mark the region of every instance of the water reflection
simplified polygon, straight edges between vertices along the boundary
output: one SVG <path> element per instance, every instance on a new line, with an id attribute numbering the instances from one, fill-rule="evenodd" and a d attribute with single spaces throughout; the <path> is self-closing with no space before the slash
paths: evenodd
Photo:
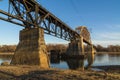
<path id="1" fill-rule="evenodd" d="M 108 59 L 110 65 L 113 65 L 118 64 L 119 66 L 120 62 L 120 55 L 116 54 L 109 54 Z"/>
<path id="2" fill-rule="evenodd" d="M 60 64 L 60 58 L 52 57 L 50 57 L 50 63 L 53 64 Z"/>
<path id="3" fill-rule="evenodd" d="M 80 69 L 84 70 L 84 59 L 67 59 L 66 61 L 68 65 L 69 69 Z"/>
<path id="4" fill-rule="evenodd" d="M 56 57 L 56 58 L 51 57 L 50 59 L 51 65 L 52 68 L 56 68 L 69 69 L 79 69 L 88 64 L 86 60 L 74 59 L 61 60 L 61 58 L 57 56 Z M 95 62 L 94 60 L 93 66 L 109 65 L 120 65 L 120 55 L 117 55 L 113 54 L 115 55 L 111 54 L 97 54 L 95 57 Z M 0 55 L 0 64 L 3 62 L 8 61 L 6 62 L 10 62 L 12 58 L 13 57 L 7 57 L 3 56 L 1 57 Z"/>
<path id="5" fill-rule="evenodd" d="M 60 62 L 60 56 L 59 52 L 57 52 L 53 50 L 52 49 L 50 56 L 50 63 L 55 64 L 59 64 Z"/>
<path id="6" fill-rule="evenodd" d="M 108 58 L 108 54 L 96 54 L 95 56 L 95 60 L 93 64 L 93 65 L 97 66 L 102 65 L 106 65 L 104 64 L 108 63 L 109 59 Z"/>
<path id="7" fill-rule="evenodd" d="M 0 64 L 3 62 L 9 62 L 10 63 L 12 57 L 11 56 L 7 57 L 9 56 L 0 56 Z"/>
<path id="8" fill-rule="evenodd" d="M 120 65 L 120 54 L 114 54 L 116 53 L 112 54 L 97 54 L 95 58 L 95 61 L 93 65 L 96 66 L 100 66 L 103 65 L 101 66 L 108 65 Z"/>

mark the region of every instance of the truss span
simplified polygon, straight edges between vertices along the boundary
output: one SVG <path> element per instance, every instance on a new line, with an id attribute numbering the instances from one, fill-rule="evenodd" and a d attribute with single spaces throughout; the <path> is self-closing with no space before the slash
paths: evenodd
<path id="1" fill-rule="evenodd" d="M 0 10 L 0 13 L 4 15 L 5 16 L 7 17 L 0 17 L 1 20 L 3 20 L 19 25 L 29 29 L 31 28 L 38 27 L 43 28 L 46 34 L 52 35 L 56 37 L 61 38 L 65 40 L 71 41 L 72 40 L 76 40 L 76 39 L 81 37 L 80 34 L 79 34 L 75 31 L 71 29 L 68 25 L 63 22 L 51 13 L 44 8 L 35 0 L 9 0 L 9 7 L 8 12 L 6 12 L 2 10 Z M 83 37 L 83 41 L 87 43 L 87 44 L 91 44 L 91 42 L 90 41 Z"/>

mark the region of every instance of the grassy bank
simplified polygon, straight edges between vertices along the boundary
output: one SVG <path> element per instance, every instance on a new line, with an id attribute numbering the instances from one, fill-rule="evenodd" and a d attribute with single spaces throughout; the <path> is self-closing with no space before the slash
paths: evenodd
<path id="1" fill-rule="evenodd" d="M 107 71 L 108 72 L 101 71 L 85 70 L 86 71 L 76 70 L 71 70 L 55 69 L 49 69 L 41 68 L 38 66 L 0 66 L 0 80 L 97 80 L 95 79 L 102 80 L 120 80 L 120 72 L 114 72 L 114 73 Z"/>

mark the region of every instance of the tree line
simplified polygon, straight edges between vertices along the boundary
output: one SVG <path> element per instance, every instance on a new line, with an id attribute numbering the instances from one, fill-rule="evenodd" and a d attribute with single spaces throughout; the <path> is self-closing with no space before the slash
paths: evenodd
<path id="1" fill-rule="evenodd" d="M 67 45 L 59 44 L 47 44 L 46 47 L 47 47 L 47 51 L 50 52 L 51 50 L 55 50 L 65 52 L 67 48 Z M 0 45 L 0 52 L 14 52 L 16 48 L 16 45 Z"/>
<path id="2" fill-rule="evenodd" d="M 66 52 L 67 48 L 67 45 L 61 44 L 48 44 L 47 47 L 47 51 L 50 52 L 51 50 L 55 50 L 61 52 L 62 53 Z"/>
<path id="3" fill-rule="evenodd" d="M 97 52 L 120 52 L 120 45 L 110 45 L 106 47 L 104 47 L 100 45 L 97 45 L 93 47 L 95 48 Z M 47 44 L 47 51 L 50 52 L 51 50 L 55 50 L 59 51 L 64 52 L 67 50 L 68 45 L 60 44 Z M 0 52 L 14 52 L 16 48 L 16 45 L 0 45 Z M 86 45 L 85 47 L 86 52 L 87 50 Z"/>
<path id="4" fill-rule="evenodd" d="M 96 46 L 95 47 L 97 52 L 120 52 L 120 45 L 109 45 L 106 47 L 100 46 L 102 45 L 98 45 Z"/>
<path id="5" fill-rule="evenodd" d="M 0 52 L 14 52 L 16 48 L 16 45 L 0 45 Z"/>

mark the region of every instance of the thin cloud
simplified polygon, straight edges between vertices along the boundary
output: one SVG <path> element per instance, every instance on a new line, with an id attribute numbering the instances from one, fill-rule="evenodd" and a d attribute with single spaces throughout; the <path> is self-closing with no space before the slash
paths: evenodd
<path id="1" fill-rule="evenodd" d="M 108 29 L 108 31 L 113 31 L 113 32 L 120 29 L 120 24 L 105 24 L 101 26 L 105 27 L 104 28 Z"/>
<path id="2" fill-rule="evenodd" d="M 105 33 L 100 34 L 100 38 L 101 37 L 104 39 L 116 40 L 120 40 L 120 33 L 116 32 L 111 32 L 113 33 L 108 32 L 110 33 L 107 32 Z"/>
<path id="3" fill-rule="evenodd" d="M 98 34 L 99 37 L 104 40 L 120 40 L 120 32 L 115 32 L 109 33 L 111 32 L 108 32 L 104 33 Z"/>

